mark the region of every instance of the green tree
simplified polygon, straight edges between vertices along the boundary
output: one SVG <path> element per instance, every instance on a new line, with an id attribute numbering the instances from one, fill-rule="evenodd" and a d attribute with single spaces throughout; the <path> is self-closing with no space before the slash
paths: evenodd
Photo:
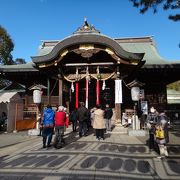
<path id="1" fill-rule="evenodd" d="M 10 36 L 5 29 L 1 26 L 0 27 L 0 64 L 3 65 L 7 65 L 14 64 L 13 58 L 11 54 L 11 52 L 12 52 L 14 48 L 14 44 Z M 10 81 L 0 78 L 0 89 L 7 86 L 10 82 Z"/>
<path id="2" fill-rule="evenodd" d="M 25 64 L 26 62 L 24 59 L 20 58 L 16 58 L 14 61 L 15 64 Z"/>
<path id="3" fill-rule="evenodd" d="M 133 2 L 134 7 L 140 8 L 140 13 L 144 14 L 149 9 L 153 9 L 153 12 L 156 13 L 157 13 L 157 10 L 158 6 L 162 5 L 163 9 L 166 10 L 172 10 L 179 9 L 180 7 L 180 0 L 131 0 L 129 1 Z M 173 20 L 174 21 L 180 21 L 180 14 L 175 14 L 173 15 L 169 15 L 169 19 Z"/>
<path id="4" fill-rule="evenodd" d="M 14 48 L 14 44 L 10 36 L 5 29 L 1 26 L 0 27 L 0 64 L 6 65 L 13 64 L 14 64 L 12 54 L 11 56 L 11 52 L 12 52 Z"/>

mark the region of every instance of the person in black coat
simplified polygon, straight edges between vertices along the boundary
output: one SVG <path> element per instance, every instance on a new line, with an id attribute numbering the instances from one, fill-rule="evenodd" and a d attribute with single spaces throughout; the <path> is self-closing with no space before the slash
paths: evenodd
<path id="1" fill-rule="evenodd" d="M 146 121 L 147 121 L 146 124 L 147 122 L 147 127 L 149 131 L 149 147 L 150 151 L 155 150 L 155 140 L 154 136 L 155 130 L 155 125 L 157 124 L 158 120 L 158 114 L 157 110 L 153 107 L 150 108 L 150 113 L 148 115 Z"/>
<path id="2" fill-rule="evenodd" d="M 111 131 L 111 119 L 113 115 L 112 107 L 111 109 L 109 105 L 110 104 L 106 104 L 106 107 L 104 111 L 104 115 L 106 126 L 106 131 Z"/>
<path id="3" fill-rule="evenodd" d="M 73 132 L 76 132 L 77 124 L 77 109 L 75 108 L 71 113 L 69 118 L 70 120 L 71 123 L 72 121 L 72 128 Z"/>
<path id="4" fill-rule="evenodd" d="M 77 111 L 77 119 L 79 122 L 79 136 L 81 137 L 84 136 L 82 135 L 87 136 L 87 123 L 89 115 L 88 109 L 86 108 L 84 102 L 82 102 L 81 101 L 80 106 Z"/>

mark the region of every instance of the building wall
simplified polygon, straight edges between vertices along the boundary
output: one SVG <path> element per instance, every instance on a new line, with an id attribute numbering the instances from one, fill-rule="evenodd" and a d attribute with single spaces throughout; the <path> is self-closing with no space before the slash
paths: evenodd
<path id="1" fill-rule="evenodd" d="M 23 104 L 23 103 L 22 99 L 17 99 L 19 100 L 14 100 L 16 101 L 12 100 L 10 101 L 7 106 L 8 111 L 8 115 L 7 128 L 7 132 L 11 132 L 15 130 L 16 130 L 16 123 L 15 125 L 16 117 L 16 113 L 17 115 L 16 109 L 17 111 L 16 106 L 16 104 Z M 19 114 L 19 118 L 23 118 L 23 111 L 21 110 Z"/>

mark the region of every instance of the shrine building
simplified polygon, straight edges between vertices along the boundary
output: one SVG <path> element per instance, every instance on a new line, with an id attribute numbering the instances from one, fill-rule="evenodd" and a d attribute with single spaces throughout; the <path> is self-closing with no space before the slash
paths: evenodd
<path id="1" fill-rule="evenodd" d="M 22 101 L 20 104 L 16 103 L 16 107 L 14 113 L 14 118 L 10 124 L 8 131 L 11 131 L 15 129 L 20 130 L 24 128 L 34 128 L 33 122 L 36 121 L 38 113 L 37 105 L 33 100 L 33 87 L 42 86 L 42 92 L 41 107 L 50 104 L 54 107 L 61 105 L 66 106 L 69 113 L 75 108 L 79 108 L 79 102 L 85 102 L 87 108 L 90 109 L 96 106 L 96 104 L 101 104 L 103 108 L 107 102 L 114 110 L 116 120 L 120 122 L 122 112 L 129 109 L 132 110 L 134 105 L 131 95 L 131 88 L 137 86 L 140 88 L 140 95 L 137 108 L 141 108 L 141 102 L 146 102 L 148 108 L 151 106 L 161 106 L 168 110 L 175 110 L 179 108 L 180 104 L 168 104 L 167 99 L 167 85 L 179 80 L 180 65 L 180 61 L 169 61 L 161 57 L 158 52 L 152 36 L 124 38 L 116 38 L 114 39 L 102 34 L 85 20 L 84 24 L 71 35 L 61 40 L 51 40 L 43 41 L 38 50 L 38 54 L 31 57 L 32 61 L 25 64 L 13 65 L 4 65 L 0 66 L 0 77 L 11 81 L 24 87 L 24 92 L 18 92 Z M 0 92 L 5 93 L 6 91 Z"/>

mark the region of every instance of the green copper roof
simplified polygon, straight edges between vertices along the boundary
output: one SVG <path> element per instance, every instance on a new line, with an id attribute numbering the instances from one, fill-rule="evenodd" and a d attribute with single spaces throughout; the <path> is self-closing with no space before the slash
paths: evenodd
<path id="1" fill-rule="evenodd" d="M 20 72 L 21 70 L 22 72 L 25 71 L 39 71 L 33 67 L 35 66 L 33 65 L 36 65 L 32 62 L 28 62 L 30 63 L 15 65 L 1 65 L 0 67 L 0 71 L 10 71 L 8 72 L 13 71 L 19 72 L 18 71 Z"/>
<path id="2" fill-rule="evenodd" d="M 39 48 L 38 51 L 37 56 L 41 56 L 46 55 L 50 53 L 52 51 L 53 47 L 52 46 L 50 47 Z"/>
<path id="3" fill-rule="evenodd" d="M 135 53 L 145 53 L 143 60 L 145 60 L 146 61 L 145 66 L 153 68 L 152 66 L 155 65 L 160 65 L 173 64 L 178 65 L 180 64 L 180 60 L 176 61 L 168 60 L 161 57 L 158 52 L 153 39 L 152 37 L 140 37 L 136 38 L 132 37 L 134 38 L 127 38 L 117 39 L 119 38 L 113 39 L 113 40 L 117 42 L 125 51 Z M 0 71 L 2 72 L 6 72 L 6 71 L 10 72 L 14 72 L 14 71 L 18 72 L 22 71 L 39 71 L 35 68 L 35 64 L 32 62 L 28 62 L 30 63 L 15 65 L 0 65 Z M 43 41 L 42 46 L 39 48 L 37 56 L 43 56 L 49 54 L 58 43 L 62 41 L 58 40 L 55 40 L 51 41 L 50 40 L 46 41 Z"/>
<path id="4" fill-rule="evenodd" d="M 144 42 L 137 42 L 137 39 L 142 39 L 140 38 L 127 38 L 129 42 L 127 42 L 126 38 L 122 39 L 116 39 L 123 49 L 127 50 L 125 51 L 140 53 L 145 53 L 143 60 L 147 60 L 146 61 L 145 65 L 160 64 L 165 64 L 180 63 L 180 59 L 179 61 L 171 61 L 161 57 L 158 51 L 152 38 L 153 37 L 144 37 L 144 39 L 142 38 Z M 124 40 L 126 40 L 126 42 L 121 42 Z M 131 41 L 132 39 L 132 43 Z"/>
<path id="5" fill-rule="evenodd" d="M 118 42 L 123 49 L 129 52 L 136 53 L 145 53 L 143 60 L 146 60 L 146 65 L 161 64 L 170 64 L 174 63 L 174 64 L 178 63 L 179 65 L 180 61 L 180 60 L 176 61 L 171 61 L 161 57 L 156 47 L 153 39 L 151 38 L 153 37 L 141 37 L 137 38 L 131 38 L 113 39 Z M 60 41 L 49 41 L 50 44 L 51 42 L 51 46 L 43 46 L 40 48 L 39 48 L 37 56 L 41 56 L 49 54 L 52 50 Z M 139 39 L 139 42 L 137 42 L 137 39 Z M 47 43 L 48 43 L 48 41 L 44 42 Z M 143 41 L 145 42 L 140 42 Z"/>
<path id="6" fill-rule="evenodd" d="M 167 62 L 162 58 L 161 58 L 159 54 L 157 52 L 156 48 L 152 45 L 149 43 L 121 43 L 123 44 L 119 44 L 126 50 L 132 52 L 145 52 L 145 56 L 144 56 L 143 60 L 146 60 L 146 64 L 164 64 Z"/>

